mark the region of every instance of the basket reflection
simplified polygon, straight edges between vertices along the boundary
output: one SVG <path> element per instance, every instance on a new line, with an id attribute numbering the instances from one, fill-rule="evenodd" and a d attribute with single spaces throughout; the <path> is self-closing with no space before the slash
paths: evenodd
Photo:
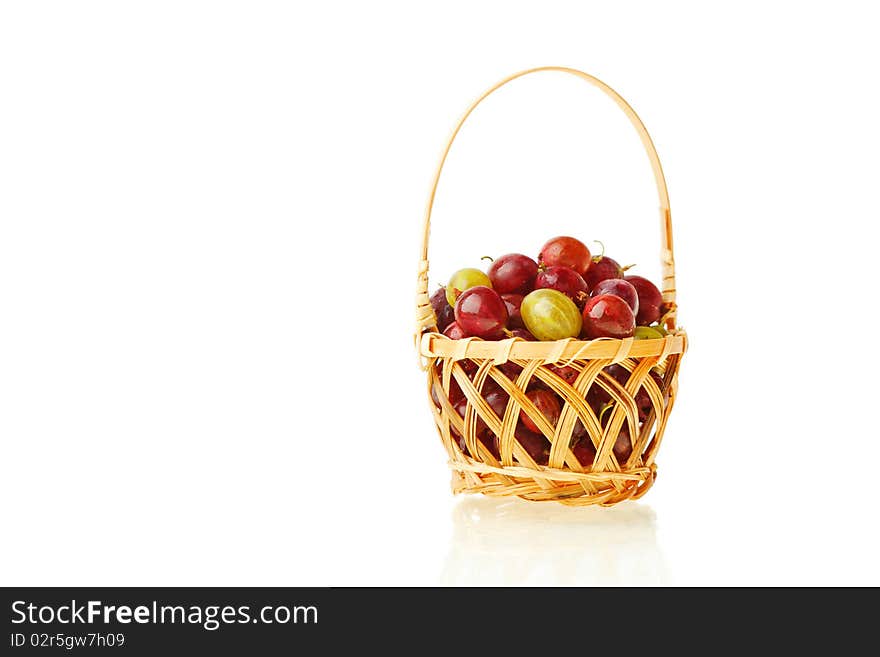
<path id="1" fill-rule="evenodd" d="M 656 517 L 654 511 L 643 503 L 627 502 L 611 508 L 569 507 L 546 503 L 536 504 L 516 499 L 466 496 L 453 509 L 453 533 L 441 580 L 441 584 L 453 586 L 511 585 L 516 586 L 568 586 L 665 585 L 669 578 L 667 567 L 656 541 Z"/>

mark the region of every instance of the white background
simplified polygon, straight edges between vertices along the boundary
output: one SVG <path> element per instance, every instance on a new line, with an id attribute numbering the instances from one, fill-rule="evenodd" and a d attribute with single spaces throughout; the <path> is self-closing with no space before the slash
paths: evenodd
<path id="1" fill-rule="evenodd" d="M 878 519 L 877 327 L 878 114 L 876 23 L 865 3 L 740 3 L 725 10 L 706 3 L 463 2 L 421 3 L 155 2 L 3 3 L 0 19 L 0 583 L 9 585 L 770 584 L 880 584 Z M 491 83 L 518 69 L 549 64 L 576 66 L 601 77 L 628 98 L 651 131 L 666 169 L 673 209 L 681 322 L 692 340 L 681 374 L 680 395 L 660 453 L 658 483 L 643 500 L 606 511 L 454 497 L 412 347 L 413 295 L 424 201 L 442 143 L 466 104 Z M 545 238 L 562 232 L 605 241 L 609 254 L 657 279 L 657 206 L 647 161 L 625 119 L 601 94 L 573 78 L 548 74 L 515 83 L 486 103 L 462 132 L 440 186 L 432 245 L 432 279 L 511 250 L 534 254 Z"/>

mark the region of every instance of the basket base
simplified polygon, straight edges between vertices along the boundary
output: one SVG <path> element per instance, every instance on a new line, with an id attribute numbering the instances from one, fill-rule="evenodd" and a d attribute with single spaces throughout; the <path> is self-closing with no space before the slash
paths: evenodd
<path id="1" fill-rule="evenodd" d="M 479 473 L 469 469 L 465 471 L 458 470 L 455 463 L 451 463 L 452 471 L 451 489 L 454 494 L 481 494 L 494 497 L 515 496 L 529 501 L 542 502 L 556 502 L 570 506 L 583 506 L 596 505 L 608 507 L 629 499 L 639 499 L 650 489 L 656 480 L 656 466 L 652 464 L 651 468 L 643 468 L 633 473 L 636 477 L 602 486 L 586 487 L 580 483 L 561 482 L 557 483 L 547 480 L 540 483 L 534 479 L 521 479 L 513 477 L 500 477 L 495 473 Z"/>

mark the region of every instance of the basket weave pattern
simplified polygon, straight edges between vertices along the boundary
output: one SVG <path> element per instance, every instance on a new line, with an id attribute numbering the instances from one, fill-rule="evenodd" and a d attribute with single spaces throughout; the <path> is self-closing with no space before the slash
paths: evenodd
<path id="1" fill-rule="evenodd" d="M 654 146 L 639 117 L 619 95 L 597 79 L 573 68 L 547 67 L 520 72 L 501 81 L 473 103 L 454 129 L 436 171 L 426 213 L 422 257 L 419 265 L 417 295 L 417 346 L 428 376 L 428 391 L 433 415 L 453 473 L 452 491 L 516 496 L 535 501 L 556 501 L 569 505 L 612 504 L 644 495 L 657 478 L 655 460 L 676 395 L 679 365 L 688 342 L 684 332 L 675 328 L 675 284 L 669 204 L 665 181 Z M 663 297 L 667 310 L 662 321 L 670 333 L 664 339 L 632 340 L 601 339 L 589 341 L 569 339 L 552 342 L 529 342 L 516 338 L 489 342 L 474 338 L 454 341 L 438 333 L 428 291 L 428 239 L 432 206 L 443 164 L 459 129 L 476 106 L 496 89 L 521 76 L 540 71 L 556 71 L 575 75 L 601 89 L 621 107 L 638 131 L 653 168 L 661 203 Z M 521 410 L 527 414 L 551 444 L 546 465 L 537 463 L 514 435 Z M 549 423 L 525 394 L 531 384 L 549 388 L 562 399 L 562 411 L 555 425 Z M 592 464 L 584 468 L 572 451 L 576 426 L 596 450 Z M 496 414 L 485 398 L 488 386 L 499 387 L 510 396 L 502 414 Z M 600 419 L 587 400 L 590 394 L 602 394 L 611 406 Z M 625 460 L 619 461 L 613 448 L 622 430 L 631 438 Z M 487 429 L 496 437 L 498 458 L 477 435 Z M 453 390 L 468 399 L 463 419 L 454 408 Z M 617 376 L 612 376 L 607 367 L 618 365 Z"/>

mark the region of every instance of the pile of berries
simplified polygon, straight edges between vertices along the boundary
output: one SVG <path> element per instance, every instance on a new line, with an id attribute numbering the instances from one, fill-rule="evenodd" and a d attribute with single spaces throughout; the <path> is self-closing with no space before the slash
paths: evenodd
<path id="1" fill-rule="evenodd" d="M 454 273 L 445 288 L 441 287 L 432 295 L 431 301 L 440 331 L 453 340 L 472 336 L 492 341 L 515 336 L 528 340 L 556 340 L 566 338 L 661 338 L 666 332 L 658 323 L 665 309 L 660 291 L 652 282 L 640 276 L 627 276 L 617 261 L 604 255 L 593 257 L 584 243 L 572 237 L 562 236 L 549 240 L 540 251 L 537 262 L 528 256 L 516 253 L 504 255 L 493 261 L 487 273 L 475 268 L 465 268 Z"/>

